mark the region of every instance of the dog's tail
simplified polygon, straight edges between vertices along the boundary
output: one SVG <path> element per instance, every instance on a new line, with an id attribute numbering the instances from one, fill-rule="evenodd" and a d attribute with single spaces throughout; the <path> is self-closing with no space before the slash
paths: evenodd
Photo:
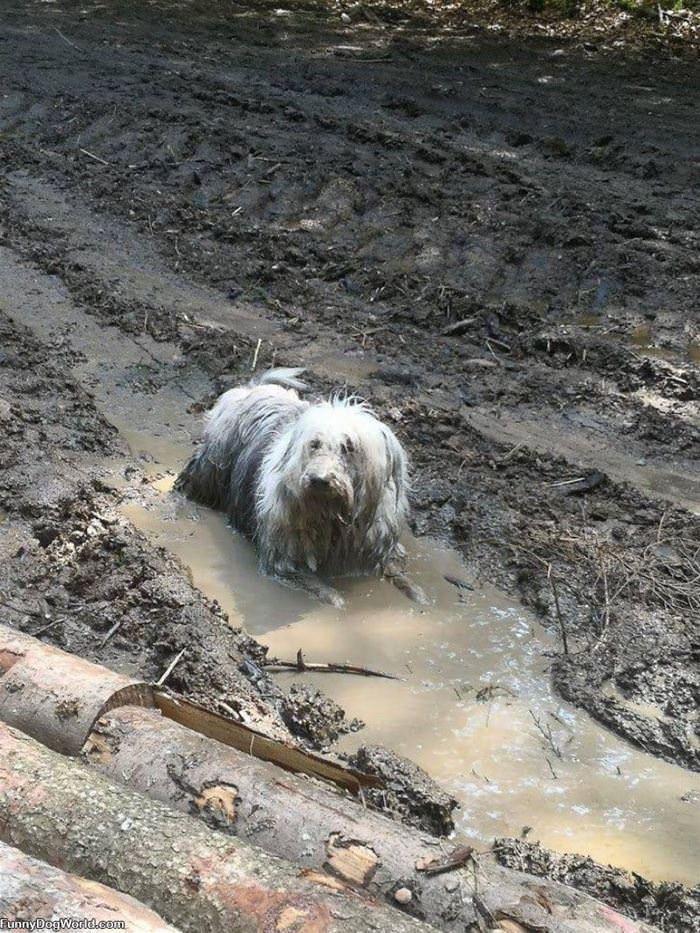
<path id="1" fill-rule="evenodd" d="M 278 385 L 285 388 L 295 389 L 301 391 L 307 389 L 308 385 L 302 380 L 298 378 L 306 370 L 302 367 L 281 367 L 268 370 L 259 376 L 255 377 L 251 380 L 251 385 Z"/>

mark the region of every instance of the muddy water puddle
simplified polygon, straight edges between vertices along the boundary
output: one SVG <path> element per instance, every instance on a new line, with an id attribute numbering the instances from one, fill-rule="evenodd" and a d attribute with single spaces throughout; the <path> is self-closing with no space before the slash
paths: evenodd
<path id="1" fill-rule="evenodd" d="M 350 716 L 364 719 L 366 728 L 344 739 L 339 747 L 347 752 L 364 743 L 383 743 L 420 764 L 461 802 L 457 817 L 459 836 L 484 848 L 498 835 L 518 835 L 530 826 L 528 837 L 560 851 L 575 851 L 656 879 L 696 883 L 700 869 L 696 807 L 680 798 L 700 788 L 700 776 L 641 753 L 603 729 L 584 713 L 561 701 L 550 688 L 547 653 L 555 651 L 555 642 L 523 608 L 492 587 L 473 581 L 457 555 L 428 540 L 410 542 L 411 573 L 434 600 L 428 609 L 417 608 L 385 581 L 357 580 L 340 582 L 348 607 L 339 612 L 257 576 L 252 546 L 228 528 L 222 516 L 188 502 L 171 492 L 175 469 L 187 454 L 178 443 L 124 430 L 130 445 L 151 477 L 146 491 L 125 489 L 124 514 L 156 542 L 174 552 L 190 569 L 194 583 L 227 611 L 232 624 L 241 625 L 270 647 L 270 655 L 292 660 L 300 647 L 309 661 L 345 661 L 393 673 L 402 679 L 396 681 L 330 674 L 302 675 L 338 701 Z M 445 579 L 446 575 L 474 584 L 474 590 L 459 589 Z M 284 673 L 278 677 L 285 686 L 302 676 Z"/>

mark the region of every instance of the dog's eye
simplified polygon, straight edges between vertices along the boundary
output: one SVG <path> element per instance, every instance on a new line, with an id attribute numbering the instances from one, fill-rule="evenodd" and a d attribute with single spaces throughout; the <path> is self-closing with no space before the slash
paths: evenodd
<path id="1" fill-rule="evenodd" d="M 354 445 L 352 441 L 348 437 L 345 442 L 341 444 L 341 450 L 344 455 L 350 454 L 354 452 Z"/>
<path id="2" fill-rule="evenodd" d="M 321 444 L 320 440 L 316 439 L 313 439 L 309 444 L 309 449 L 313 451 L 317 451 L 321 448 Z"/>

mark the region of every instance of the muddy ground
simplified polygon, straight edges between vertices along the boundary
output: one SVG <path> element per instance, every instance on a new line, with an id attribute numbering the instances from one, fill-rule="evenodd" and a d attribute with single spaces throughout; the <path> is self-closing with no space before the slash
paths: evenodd
<path id="1" fill-rule="evenodd" d="M 188 402 L 186 431 L 218 391 L 271 362 L 308 366 L 315 390 L 347 386 L 368 398 L 402 438 L 414 462 L 414 530 L 455 544 L 474 573 L 516 594 L 567 640 L 551 666 L 560 693 L 648 752 L 698 770 L 700 560 L 698 387 L 700 359 L 697 146 L 692 120 L 700 67 L 668 49 L 621 58 L 592 44 L 538 39 L 516 42 L 474 29 L 454 30 L 441 41 L 438 25 L 416 31 L 382 8 L 344 23 L 336 11 L 255 9 L 220 4 L 2 3 L 0 130 L 0 246 L 13 293 L 0 295 L 0 417 L 5 438 L 0 461 L 2 619 L 117 667 L 156 677 L 195 630 L 198 643 L 173 672 L 171 684 L 199 698 L 234 706 L 241 715 L 284 731 L 277 686 L 240 661 L 260 651 L 193 588 L 181 566 L 130 527 L 102 476 L 104 463 L 131 455 L 104 415 L 109 394 L 99 369 L 80 377 L 82 316 L 141 354 L 123 372 L 120 384 L 148 399 L 177 382 Z M 52 289 L 76 310 L 52 330 Z M 40 281 L 31 303 L 23 301 L 22 274 Z"/>

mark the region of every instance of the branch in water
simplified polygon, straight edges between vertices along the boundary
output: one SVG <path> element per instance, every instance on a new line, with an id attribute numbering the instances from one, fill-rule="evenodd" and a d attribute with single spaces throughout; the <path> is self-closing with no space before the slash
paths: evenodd
<path id="1" fill-rule="evenodd" d="M 364 667 L 348 664 L 331 662 L 327 663 L 311 662 L 304 661 L 302 650 L 298 650 L 296 661 L 287 661 L 274 658 L 265 661 L 262 666 L 269 670 L 287 670 L 316 672 L 339 673 L 399 680 L 400 678 L 387 672 L 377 671 Z"/>

